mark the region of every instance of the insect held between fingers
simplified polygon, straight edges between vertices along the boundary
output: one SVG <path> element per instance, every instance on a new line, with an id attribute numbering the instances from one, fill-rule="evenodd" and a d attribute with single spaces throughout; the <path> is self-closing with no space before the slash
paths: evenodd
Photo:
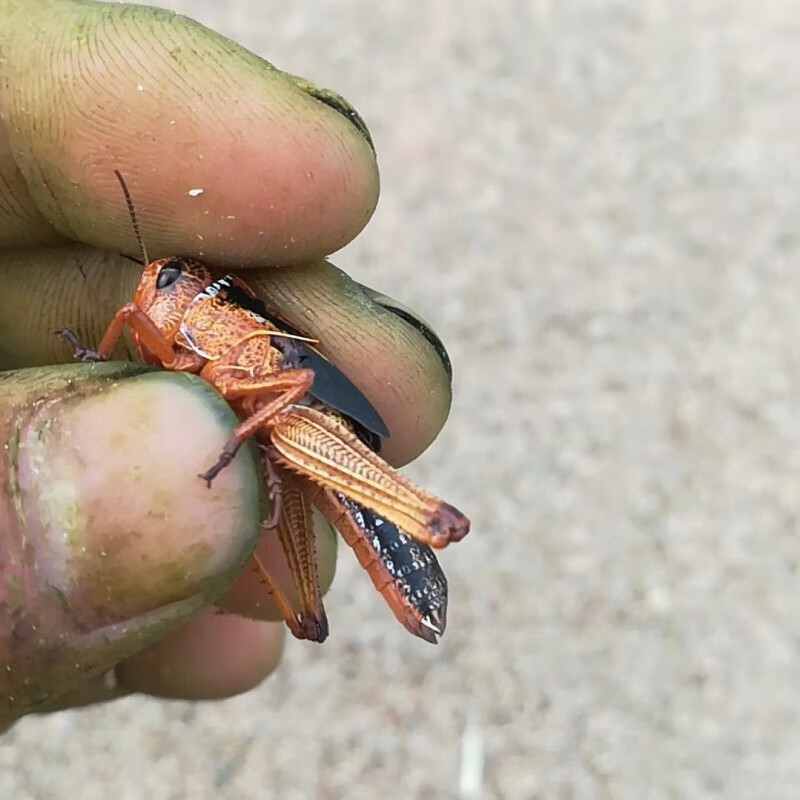
<path id="1" fill-rule="evenodd" d="M 242 279 L 230 274 L 215 280 L 206 266 L 193 258 L 171 257 L 148 262 L 139 232 L 133 204 L 122 176 L 118 173 L 145 264 L 133 301 L 117 311 L 96 352 L 84 349 L 70 331 L 62 330 L 80 358 L 108 359 L 126 326 L 130 328 L 137 353 L 145 363 L 198 374 L 220 391 L 241 420 L 216 463 L 201 475 L 210 485 L 216 475 L 232 461 L 242 442 L 254 436 L 264 450 L 265 478 L 277 509 L 270 514 L 269 529 L 277 534 L 297 589 L 299 609 L 293 608 L 263 564 L 255 562 L 295 637 L 323 641 L 328 629 L 320 594 L 309 511 L 313 502 L 349 543 L 402 624 L 417 636 L 433 642 L 444 631 L 447 600 L 447 584 L 432 550 L 462 539 L 469 532 L 469 520 L 457 509 L 411 483 L 378 456 L 380 438 L 390 435 L 382 418 L 359 389 L 314 347 L 316 340 L 269 311 Z"/>

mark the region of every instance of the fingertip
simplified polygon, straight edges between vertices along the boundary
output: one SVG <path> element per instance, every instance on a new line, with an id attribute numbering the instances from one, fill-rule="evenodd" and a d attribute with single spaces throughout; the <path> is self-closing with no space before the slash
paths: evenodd
<path id="1" fill-rule="evenodd" d="M 21 439 L 18 472 L 28 539 L 38 548 L 39 568 L 50 583 L 76 602 L 125 618 L 202 591 L 214 592 L 214 585 L 229 578 L 241 564 L 257 530 L 260 489 L 257 465 L 248 447 L 209 489 L 197 476 L 206 465 L 213 464 L 237 420 L 226 404 L 205 382 L 192 376 L 154 371 L 102 387 L 101 391 L 76 398 L 65 396 L 25 423 Z"/>
<path id="2" fill-rule="evenodd" d="M 113 170 L 120 169 L 128 185 L 140 220 L 142 235 L 152 255 L 189 254 L 213 263 L 288 264 L 336 251 L 359 233 L 373 213 L 379 193 L 376 160 L 357 113 L 345 113 L 346 102 L 326 102 L 326 93 L 286 74 L 213 31 L 185 17 L 141 6 L 57 4 L 40 22 L 53 35 L 8 43 L 4 67 L 15 90 L 3 102 L 14 157 L 39 210 L 61 234 L 100 247 L 136 253 L 128 212 Z M 62 35 L 79 28 L 81 36 Z"/>
<path id="3" fill-rule="evenodd" d="M 226 402 L 197 377 L 148 370 L 140 366 L 111 363 L 3 373 L 0 397 L 0 439 L 8 444 L 0 459 L 0 547 L 13 567 L 11 582 L 0 583 L 0 651 L 7 653 L 6 686 L 0 709 L 17 716 L 60 697 L 168 632 L 206 604 L 214 601 L 238 574 L 254 547 L 261 515 L 262 481 L 257 456 L 246 446 L 210 490 L 197 478 L 198 466 L 213 463 L 237 420 Z"/>
<path id="4" fill-rule="evenodd" d="M 220 614 L 212 607 L 201 612 L 169 636 L 123 662 L 115 670 L 120 689 L 166 698 L 190 700 L 210 700 L 226 698 L 248 691 L 263 681 L 279 664 L 284 648 L 284 634 L 282 625 L 248 619 L 231 614 Z"/>

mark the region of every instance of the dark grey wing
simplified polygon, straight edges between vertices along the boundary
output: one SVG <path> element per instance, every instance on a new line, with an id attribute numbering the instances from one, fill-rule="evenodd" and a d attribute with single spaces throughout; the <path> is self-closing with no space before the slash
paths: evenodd
<path id="1" fill-rule="evenodd" d="M 298 366 L 313 369 L 315 373 L 315 378 L 309 394 L 333 409 L 351 418 L 372 433 L 389 439 L 389 431 L 385 423 L 370 402 L 357 386 L 340 370 L 317 351 L 302 342 L 297 342 L 299 358 Z"/>

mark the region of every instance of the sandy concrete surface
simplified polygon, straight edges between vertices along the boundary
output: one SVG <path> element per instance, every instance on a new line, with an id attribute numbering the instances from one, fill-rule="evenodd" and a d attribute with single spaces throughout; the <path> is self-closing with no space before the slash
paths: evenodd
<path id="1" fill-rule="evenodd" d="M 456 372 L 454 408 L 444 435 L 408 473 L 465 509 L 475 522 L 469 539 L 442 555 L 452 586 L 449 631 L 439 649 L 411 639 L 393 620 L 345 547 L 328 605 L 334 633 L 323 649 L 291 641 L 283 667 L 261 689 L 227 702 L 199 705 L 131 699 L 107 707 L 22 722 L 0 746 L 0 798 L 193 798 L 625 798 L 797 798 L 800 794 L 800 615 L 796 614 L 800 561 L 800 297 L 800 2 L 764 0 L 564 2 L 533 0 L 397 3 L 252 0 L 164 0 L 286 68 L 344 93 L 367 120 L 378 146 L 384 187 L 379 211 L 360 239 L 334 258 L 336 264 L 401 299 L 434 323 L 452 354 Z"/>

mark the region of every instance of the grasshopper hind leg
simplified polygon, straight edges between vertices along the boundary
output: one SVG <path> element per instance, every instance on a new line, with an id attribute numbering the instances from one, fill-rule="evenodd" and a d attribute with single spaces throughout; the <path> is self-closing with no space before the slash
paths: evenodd
<path id="1" fill-rule="evenodd" d="M 268 519 L 262 524 L 264 537 L 273 537 L 269 545 L 274 555 L 268 559 L 254 555 L 254 564 L 278 607 L 285 622 L 295 637 L 321 643 L 328 637 L 329 626 L 322 599 L 318 570 L 316 540 L 313 522 L 311 495 L 312 485 L 280 468 L 270 457 L 266 448 L 261 446 L 262 466 L 266 484 L 270 494 L 270 510 Z M 277 574 L 270 571 L 276 557 L 280 558 L 274 545 L 278 546 L 294 588 L 293 597 L 282 586 Z"/>

